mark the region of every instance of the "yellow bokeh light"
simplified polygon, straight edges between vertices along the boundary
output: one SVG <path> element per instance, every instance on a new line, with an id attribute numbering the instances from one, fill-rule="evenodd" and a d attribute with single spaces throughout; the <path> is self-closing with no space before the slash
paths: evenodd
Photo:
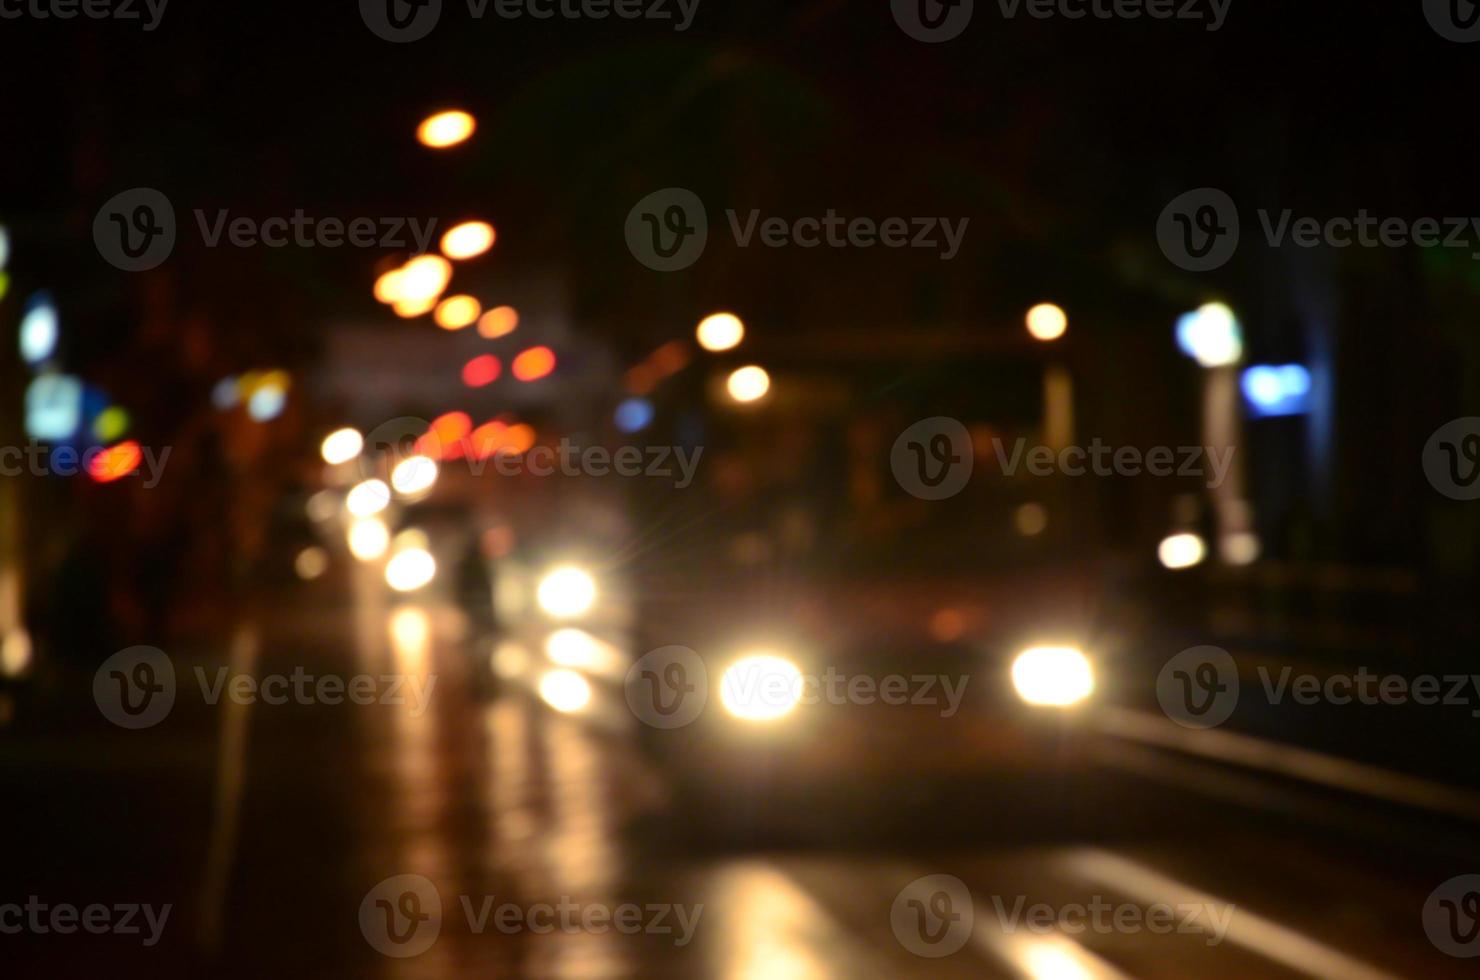
<path id="1" fill-rule="evenodd" d="M 460 110 L 449 110 L 434 114 L 423 121 L 417 128 L 417 138 L 423 145 L 433 148 L 445 148 L 456 145 L 468 139 L 476 129 L 476 122 L 470 114 Z"/>
<path id="2" fill-rule="evenodd" d="M 717 352 L 729 350 L 739 345 L 744 336 L 744 326 L 741 320 L 732 313 L 722 312 L 705 317 L 699 324 L 696 330 L 697 339 L 701 347 L 708 351 Z"/>
<path id="3" fill-rule="evenodd" d="M 462 223 L 450 229 L 441 240 L 441 250 L 447 258 L 457 260 L 470 259 L 486 252 L 493 246 L 496 236 L 495 230 L 491 224 L 480 221 L 471 221 Z"/>
<path id="4" fill-rule="evenodd" d="M 753 402 L 765 396 L 769 391 L 771 382 L 768 373 L 761 367 L 753 365 L 739 368 L 729 375 L 726 386 L 729 394 L 735 401 L 744 403 Z"/>
<path id="5" fill-rule="evenodd" d="M 1067 329 L 1067 315 L 1063 309 L 1052 303 L 1037 304 L 1029 310 L 1026 317 L 1027 329 L 1034 338 L 1041 341 L 1051 341 L 1063 336 Z"/>
<path id="6" fill-rule="evenodd" d="M 434 318 L 439 327 L 449 330 L 458 330 L 469 326 L 478 320 L 481 310 L 481 305 L 474 297 L 466 295 L 457 295 L 444 300 L 437 305 Z"/>

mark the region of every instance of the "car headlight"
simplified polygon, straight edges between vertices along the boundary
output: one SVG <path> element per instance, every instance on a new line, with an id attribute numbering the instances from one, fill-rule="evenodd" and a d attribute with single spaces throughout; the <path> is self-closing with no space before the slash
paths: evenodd
<path id="1" fill-rule="evenodd" d="M 1015 659 L 1012 666 L 1012 680 L 1018 695 L 1030 705 L 1066 707 L 1079 703 L 1088 697 L 1094 689 L 1093 668 L 1088 658 L 1078 648 L 1066 646 L 1040 646 L 1024 650 Z"/>
<path id="2" fill-rule="evenodd" d="M 722 676 L 720 696 L 722 705 L 732 716 L 746 721 L 763 722 L 779 719 L 794 710 L 802 699 L 803 675 L 797 665 L 785 657 L 769 652 L 759 652 L 743 656 L 728 667 Z"/>
<path id="3" fill-rule="evenodd" d="M 556 618 L 567 619 L 583 615 L 591 609 L 596 600 L 597 588 L 595 581 L 589 573 L 575 566 L 560 566 L 547 573 L 538 583 L 536 595 L 538 604 L 546 613 Z"/>

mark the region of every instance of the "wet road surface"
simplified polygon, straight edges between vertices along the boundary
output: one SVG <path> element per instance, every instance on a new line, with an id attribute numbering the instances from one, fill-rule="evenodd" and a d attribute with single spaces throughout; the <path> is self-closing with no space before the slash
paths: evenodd
<path id="1" fill-rule="evenodd" d="M 223 651 L 176 651 L 177 706 L 161 725 L 133 733 L 106 725 L 82 698 L 0 733 L 5 792 L 5 866 L 0 902 L 106 906 L 117 923 L 129 905 L 171 910 L 155 931 L 141 908 L 130 919 L 143 928 L 95 935 L 52 918 L 0 936 L 0 950 L 27 975 L 71 976 L 104 967 L 113 976 L 740 978 L 1420 976 L 1465 976 L 1467 960 L 1443 955 L 1424 934 L 1424 901 L 1440 881 L 1474 869 L 1415 854 L 1409 830 L 1394 822 L 1386 838 L 1342 836 L 1180 792 L 1142 756 L 1105 751 L 1088 834 L 984 822 L 979 833 L 940 835 L 928 820 L 888 842 L 851 840 L 748 846 L 701 834 L 708 814 L 683 812 L 666 774 L 644 759 L 620 713 L 558 714 L 516 683 L 493 698 L 479 696 L 473 666 L 490 653 L 448 606 L 397 604 L 371 590 L 355 601 L 285 603 L 243 622 Z M 370 676 L 375 704 L 205 702 L 195 668 L 210 686 L 222 665 L 250 675 Z M 867 816 L 818 811 L 807 819 L 843 829 Z"/>

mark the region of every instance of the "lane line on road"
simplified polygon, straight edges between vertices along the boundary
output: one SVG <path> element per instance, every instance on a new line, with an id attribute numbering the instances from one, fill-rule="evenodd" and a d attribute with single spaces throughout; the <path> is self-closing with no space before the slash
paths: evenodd
<path id="1" fill-rule="evenodd" d="M 1480 794 L 1335 756 L 1226 730 L 1187 728 L 1151 713 L 1107 706 L 1091 715 L 1092 724 L 1105 734 L 1146 743 L 1394 803 L 1480 821 Z"/>
<path id="2" fill-rule="evenodd" d="M 1227 940 L 1298 971 L 1318 978 L 1341 977 L 1345 980 L 1398 980 L 1394 976 L 1235 904 L 1170 877 L 1131 859 L 1096 848 L 1069 851 L 1063 862 L 1071 872 L 1088 881 L 1114 889 L 1142 903 L 1205 907 L 1227 917 Z"/>

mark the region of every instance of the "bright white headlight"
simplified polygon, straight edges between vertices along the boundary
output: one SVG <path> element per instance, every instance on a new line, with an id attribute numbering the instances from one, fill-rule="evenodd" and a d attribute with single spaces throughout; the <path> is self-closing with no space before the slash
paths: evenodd
<path id="1" fill-rule="evenodd" d="M 585 614 L 595 603 L 597 591 L 596 583 L 590 574 L 574 566 L 561 566 L 549 572 L 539 583 L 536 597 L 541 608 L 550 615 L 557 618 L 572 618 Z"/>
<path id="2" fill-rule="evenodd" d="M 1085 700 L 1094 690 L 1093 669 L 1087 657 L 1078 648 L 1063 646 L 1045 646 L 1026 649 L 1017 656 L 1012 667 L 1012 679 L 1018 695 L 1028 704 L 1044 706 L 1069 706 Z"/>
<path id="3" fill-rule="evenodd" d="M 749 721 L 772 721 L 793 711 L 802 698 L 803 676 L 796 664 L 784 657 L 769 653 L 746 655 L 728 667 L 721 680 L 721 704 L 732 716 Z"/>

